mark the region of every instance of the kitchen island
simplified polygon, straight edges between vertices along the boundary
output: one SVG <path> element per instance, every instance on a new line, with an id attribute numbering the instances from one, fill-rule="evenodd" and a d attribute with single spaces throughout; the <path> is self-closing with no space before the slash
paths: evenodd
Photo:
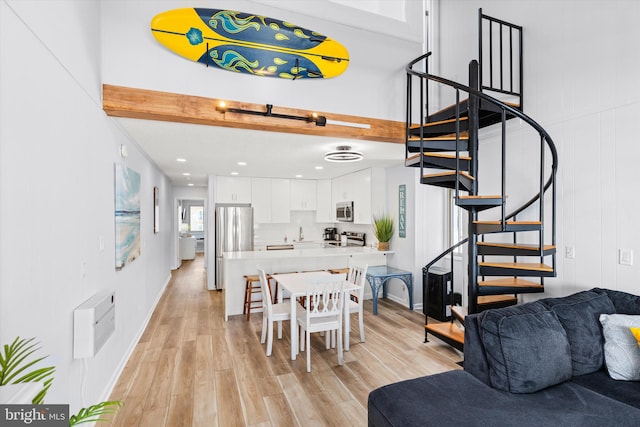
<path id="1" fill-rule="evenodd" d="M 259 251 L 227 252 L 223 253 L 223 274 L 225 298 L 225 321 L 229 316 L 242 314 L 243 309 L 245 282 L 243 275 L 258 275 L 257 269 L 262 268 L 268 274 L 320 270 L 343 268 L 353 265 L 387 265 L 387 254 L 393 254 L 393 251 L 380 251 L 374 248 L 366 247 L 341 247 L 323 248 L 312 247 L 304 249 Z M 365 292 L 365 298 L 370 298 L 372 294 L 369 287 Z"/>

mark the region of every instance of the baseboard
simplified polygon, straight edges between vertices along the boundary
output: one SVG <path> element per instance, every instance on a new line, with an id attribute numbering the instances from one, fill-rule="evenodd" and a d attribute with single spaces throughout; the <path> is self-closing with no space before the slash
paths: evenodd
<path id="1" fill-rule="evenodd" d="M 169 275 L 161 289 L 158 293 L 155 300 L 147 314 L 147 315 L 125 354 L 125 355 L 121 360 L 106 388 L 101 400 L 104 401 L 108 400 L 117 382 L 134 350 L 147 327 L 150 320 L 160 300 L 172 278 L 171 271 Z"/>

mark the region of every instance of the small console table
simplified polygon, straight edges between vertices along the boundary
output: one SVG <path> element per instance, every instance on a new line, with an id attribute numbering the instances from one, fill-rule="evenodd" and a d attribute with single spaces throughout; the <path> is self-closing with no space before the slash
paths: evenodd
<path id="1" fill-rule="evenodd" d="M 408 291 L 410 309 L 413 310 L 413 295 L 412 272 L 401 270 L 396 268 L 384 265 L 380 265 L 378 266 L 372 266 L 367 269 L 366 278 L 370 285 L 372 290 L 373 302 L 373 314 L 377 316 L 378 294 L 381 286 L 383 289 L 383 298 L 387 298 L 387 281 L 392 278 L 396 278 L 403 281 Z"/>

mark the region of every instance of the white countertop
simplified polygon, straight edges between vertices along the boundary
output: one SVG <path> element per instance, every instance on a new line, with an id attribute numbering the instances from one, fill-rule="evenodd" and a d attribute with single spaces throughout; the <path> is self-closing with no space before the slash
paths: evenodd
<path id="1" fill-rule="evenodd" d="M 223 258 L 230 261 L 237 260 L 277 259 L 280 258 L 300 258 L 323 257 L 354 255 L 384 254 L 395 253 L 392 251 L 380 251 L 376 248 L 366 247 L 333 247 L 331 248 L 313 248 L 305 249 L 258 251 L 224 252 Z"/>

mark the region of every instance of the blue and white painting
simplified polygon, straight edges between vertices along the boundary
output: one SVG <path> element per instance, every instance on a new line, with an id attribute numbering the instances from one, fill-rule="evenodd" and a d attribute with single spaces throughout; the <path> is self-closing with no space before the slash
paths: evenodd
<path id="1" fill-rule="evenodd" d="M 115 251 L 116 270 L 120 270 L 140 256 L 140 174 L 137 172 L 123 165 L 115 164 L 115 230 L 116 234 Z"/>

